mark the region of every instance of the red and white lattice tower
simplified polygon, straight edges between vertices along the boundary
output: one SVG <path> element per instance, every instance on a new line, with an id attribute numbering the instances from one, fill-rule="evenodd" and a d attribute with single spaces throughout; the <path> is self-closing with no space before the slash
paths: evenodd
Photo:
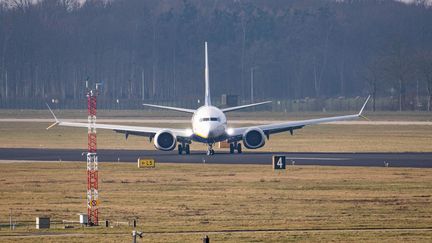
<path id="1" fill-rule="evenodd" d="M 97 97 L 97 87 L 96 91 L 92 90 L 87 90 L 88 114 L 88 142 L 87 165 L 87 205 L 88 225 L 98 225 L 98 203 L 99 205 L 98 196 L 98 167 L 97 146 L 96 125 Z"/>

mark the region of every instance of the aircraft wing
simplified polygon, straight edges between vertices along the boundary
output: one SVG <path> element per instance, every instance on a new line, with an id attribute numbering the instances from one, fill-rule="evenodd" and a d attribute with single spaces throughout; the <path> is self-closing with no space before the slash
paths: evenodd
<path id="1" fill-rule="evenodd" d="M 300 129 L 307 125 L 310 125 L 338 121 L 355 119 L 360 117 L 365 118 L 362 115 L 364 109 L 370 97 L 370 95 L 366 100 L 359 113 L 351 115 L 338 116 L 322 118 L 294 121 L 278 123 L 264 125 L 260 125 L 251 127 L 247 127 L 233 128 L 230 132 L 230 137 L 239 137 L 243 135 L 245 131 L 251 128 L 259 128 L 268 136 L 271 134 L 287 131 L 289 131 L 292 133 L 293 130 Z"/>
<path id="2" fill-rule="evenodd" d="M 125 134 L 126 136 L 131 135 L 135 135 L 148 137 L 153 138 L 157 132 L 166 129 L 172 132 L 176 137 L 181 138 L 189 138 L 191 135 L 191 131 L 188 129 L 182 129 L 164 128 L 152 127 L 130 126 L 120 125 L 106 124 L 102 124 L 96 123 L 95 126 L 96 129 L 102 129 L 111 130 L 116 132 Z M 62 126 L 73 127 L 88 128 L 89 124 L 85 123 L 71 122 L 58 120 L 57 118 L 49 106 L 47 105 L 51 113 L 54 117 L 55 123 L 48 127 L 47 130 L 56 125 Z"/>
<path id="3" fill-rule="evenodd" d="M 116 132 L 125 134 L 126 136 L 131 135 L 135 135 L 149 137 L 154 137 L 157 132 L 162 130 L 167 129 L 173 133 L 177 137 L 190 137 L 190 130 L 186 129 L 160 128 L 154 127 L 127 126 L 123 125 L 97 124 L 95 124 L 95 129 L 101 129 L 112 130 Z M 81 123 L 71 122 L 59 121 L 57 124 L 60 126 L 88 128 L 88 123 Z"/>

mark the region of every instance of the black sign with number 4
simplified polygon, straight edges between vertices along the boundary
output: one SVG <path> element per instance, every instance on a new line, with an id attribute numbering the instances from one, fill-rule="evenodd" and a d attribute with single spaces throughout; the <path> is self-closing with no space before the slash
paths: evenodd
<path id="1" fill-rule="evenodd" d="M 273 158 L 273 169 L 276 170 L 285 170 L 286 168 L 286 157 L 281 155 L 274 155 Z"/>

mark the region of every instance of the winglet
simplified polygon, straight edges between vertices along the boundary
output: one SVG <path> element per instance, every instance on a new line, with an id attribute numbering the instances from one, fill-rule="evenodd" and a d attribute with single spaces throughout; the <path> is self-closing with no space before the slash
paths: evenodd
<path id="1" fill-rule="evenodd" d="M 53 116 L 55 120 L 55 122 L 53 124 L 46 128 L 46 130 L 48 130 L 58 124 L 59 124 L 59 121 L 52 110 L 48 104 L 47 102 L 46 104 L 49 110 Z"/>
<path id="2" fill-rule="evenodd" d="M 363 115 L 360 115 L 358 116 L 368 121 L 372 121 L 370 119 Z"/>
<path id="3" fill-rule="evenodd" d="M 358 114 L 360 116 L 362 116 L 363 111 L 367 104 L 369 99 L 370 99 L 370 94 L 367 98 L 360 111 Z"/>

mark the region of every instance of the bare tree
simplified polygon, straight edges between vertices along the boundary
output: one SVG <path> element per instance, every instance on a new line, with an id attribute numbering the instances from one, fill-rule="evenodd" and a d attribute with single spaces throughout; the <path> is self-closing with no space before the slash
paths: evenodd
<path id="1" fill-rule="evenodd" d="M 412 75 L 413 67 L 411 61 L 411 57 L 405 46 L 398 40 L 392 47 L 389 54 L 385 59 L 386 64 L 384 68 L 390 81 L 396 83 L 398 87 L 397 87 L 399 94 L 398 100 L 399 106 L 399 111 L 405 110 L 405 103 L 407 83 Z"/>
<path id="2" fill-rule="evenodd" d="M 417 55 L 416 62 L 417 60 L 416 65 L 419 73 L 426 85 L 426 89 L 428 97 L 427 102 L 427 109 L 428 111 L 432 111 L 432 51 L 427 51 L 429 52 L 422 52 Z"/>
<path id="3" fill-rule="evenodd" d="M 215 96 L 224 93 L 239 94 L 243 100 L 248 94 L 247 69 L 258 65 L 260 70 L 254 73 L 256 98 L 293 99 L 315 96 L 319 98 L 341 96 L 358 96 L 362 90 L 369 89 L 375 104 L 376 96 L 384 97 L 392 87 L 399 92 L 399 110 L 404 110 L 405 95 L 414 91 L 416 86 L 409 83 L 415 70 L 420 75 L 420 68 L 413 67 L 411 57 L 416 51 L 423 53 L 432 52 L 432 43 L 430 39 L 432 15 L 431 9 L 421 5 L 409 5 L 395 1 L 340 1 L 301 0 L 283 1 L 278 0 L 256 1 L 231 0 L 213 1 L 209 4 L 194 0 L 161 1 L 153 0 L 118 0 L 112 1 L 90 0 L 0 0 L 0 95 L 2 99 L 0 105 L 13 103 L 14 99 L 63 98 L 68 101 L 82 98 L 83 81 L 87 77 L 96 82 L 104 81 L 103 98 L 113 99 L 130 97 L 130 104 L 142 98 L 169 102 L 178 97 L 195 101 L 202 96 L 202 42 L 210 41 L 212 80 Z M 392 46 L 385 56 L 385 60 L 367 63 L 361 60 L 377 60 L 384 56 L 381 50 L 388 50 L 388 46 Z M 420 83 L 419 88 L 431 86 L 423 71 L 421 80 L 426 80 L 426 86 Z M 418 93 L 425 96 L 430 93 L 430 90 Z M 390 45 L 396 39 L 398 45 Z"/>
<path id="4" fill-rule="evenodd" d="M 5 0 L 7 6 L 11 8 L 15 8 L 21 10 L 23 12 L 25 12 L 32 2 L 31 0 Z"/>
<path id="5" fill-rule="evenodd" d="M 380 59 L 376 59 L 372 61 L 365 65 L 365 69 L 361 75 L 362 78 L 366 81 L 369 92 L 371 94 L 372 98 L 373 112 L 377 111 L 376 110 L 376 99 L 379 81 L 382 79 L 382 62 Z"/>

